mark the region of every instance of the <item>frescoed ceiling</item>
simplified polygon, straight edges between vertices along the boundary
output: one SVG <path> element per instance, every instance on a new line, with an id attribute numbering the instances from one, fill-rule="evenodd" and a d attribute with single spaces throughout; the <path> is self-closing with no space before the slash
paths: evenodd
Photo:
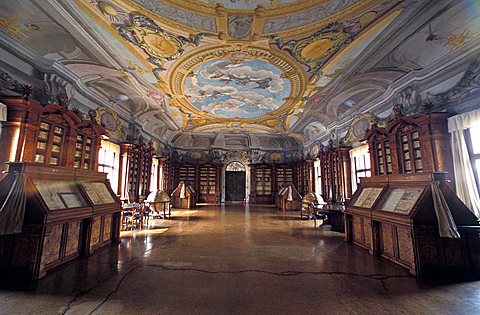
<path id="1" fill-rule="evenodd" d="M 212 1 L 142 0 L 127 1 L 123 0 L 75 0 L 75 5 L 82 17 L 89 22 L 98 35 L 110 44 L 113 49 L 122 53 L 129 66 L 126 70 L 142 77 L 159 96 L 165 98 L 166 112 L 172 116 L 182 130 L 202 133 L 209 129 L 251 133 L 279 132 L 286 133 L 301 116 L 307 100 L 319 87 L 317 83 L 327 62 L 353 42 L 364 31 L 373 27 L 390 15 L 400 1 L 394 0 L 377 1 L 339 0 L 322 1 L 300 0 L 247 1 L 243 0 Z"/>
<path id="2" fill-rule="evenodd" d="M 392 83 L 410 70 L 393 70 L 387 66 L 392 60 L 383 59 L 384 67 L 374 75 L 352 73 L 350 68 L 364 51 L 388 29 L 402 12 L 418 1 L 386 0 L 103 0 L 42 1 L 41 0 L 1 2 L 0 28 L 46 58 L 57 60 L 81 78 L 82 83 L 123 113 L 129 113 L 141 126 L 173 143 L 180 133 L 188 132 L 193 135 L 240 134 L 291 138 L 296 144 L 300 136 L 306 141 L 312 140 L 327 130 L 326 125 L 336 121 L 379 95 Z M 397 49 L 395 62 L 402 63 L 401 48 Z M 445 44 L 438 53 L 451 48 Z M 419 59 L 417 68 L 427 63 Z M 416 44 L 411 37 L 411 46 Z M 465 30 L 466 37 L 472 35 Z"/>

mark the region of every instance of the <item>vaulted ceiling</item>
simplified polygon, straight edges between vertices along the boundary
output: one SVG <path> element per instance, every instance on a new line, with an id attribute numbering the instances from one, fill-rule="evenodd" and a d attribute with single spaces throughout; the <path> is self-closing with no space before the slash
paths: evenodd
<path id="1" fill-rule="evenodd" d="M 61 1 L 24 0 L 0 2 L 0 28 L 45 59 L 57 62 L 79 79 L 78 85 L 87 90 L 89 99 L 98 99 L 118 116 L 130 119 L 158 138 L 174 146 L 185 142 L 186 137 L 192 143 L 205 141 L 214 144 L 219 133 L 247 138 L 250 145 L 270 142 L 283 148 L 304 143 L 319 136 L 333 122 L 342 120 L 354 108 L 358 109 L 383 93 L 395 81 L 413 69 L 419 69 L 424 65 L 393 60 L 391 55 L 376 61 L 363 74 L 358 72 L 357 60 L 366 54 L 373 41 L 378 40 L 399 15 L 417 2 L 396 0 L 205 0 L 83 0 Z M 105 124 L 116 125 L 116 121 L 106 120 Z M 377 71 L 372 75 L 370 71 L 376 67 Z M 398 59 L 406 56 L 400 52 Z"/>

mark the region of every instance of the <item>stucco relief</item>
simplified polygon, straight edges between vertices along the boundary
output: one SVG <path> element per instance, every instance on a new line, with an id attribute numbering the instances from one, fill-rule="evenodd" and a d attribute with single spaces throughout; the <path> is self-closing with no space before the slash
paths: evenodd
<path id="1" fill-rule="evenodd" d="M 295 28 L 312 23 L 337 13 L 360 2 L 360 0 L 339 0 L 337 1 L 332 1 L 324 5 L 315 8 L 311 10 L 287 16 L 276 18 L 271 19 L 267 19 L 264 24 L 263 33 L 273 33 Z"/>
<path id="2" fill-rule="evenodd" d="M 170 5 L 161 1 L 155 0 L 133 0 L 138 4 L 147 9 L 150 10 L 160 16 L 193 28 L 207 31 L 212 32 L 216 32 L 216 26 L 215 19 L 213 18 L 201 15 L 186 11 Z"/>

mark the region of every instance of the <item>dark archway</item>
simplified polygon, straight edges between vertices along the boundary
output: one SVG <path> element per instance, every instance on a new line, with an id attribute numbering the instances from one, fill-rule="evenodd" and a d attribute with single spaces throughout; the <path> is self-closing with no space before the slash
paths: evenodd
<path id="1" fill-rule="evenodd" d="M 225 201 L 229 202 L 236 201 L 244 201 L 245 197 L 246 185 L 246 174 L 245 167 L 241 162 L 235 161 L 227 165 L 225 173 Z"/>

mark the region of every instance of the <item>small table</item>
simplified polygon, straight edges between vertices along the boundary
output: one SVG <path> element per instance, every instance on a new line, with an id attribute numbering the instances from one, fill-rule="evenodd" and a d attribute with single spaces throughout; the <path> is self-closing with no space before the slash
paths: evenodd
<path id="1" fill-rule="evenodd" d="M 344 233 L 345 229 L 344 224 L 344 214 L 345 206 L 341 205 L 334 205 L 316 204 L 312 204 L 313 209 L 312 209 L 314 221 L 314 227 L 317 228 L 317 215 L 323 215 L 328 221 L 328 222 L 332 227 L 332 231 L 336 231 L 339 232 Z"/>

